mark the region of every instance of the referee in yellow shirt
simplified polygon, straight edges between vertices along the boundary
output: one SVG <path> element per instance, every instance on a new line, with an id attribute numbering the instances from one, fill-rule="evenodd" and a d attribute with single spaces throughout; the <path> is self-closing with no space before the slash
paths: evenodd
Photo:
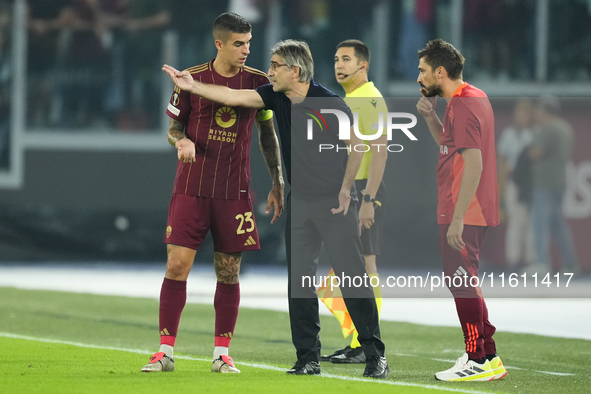
<path id="1" fill-rule="evenodd" d="M 335 56 L 335 77 L 346 93 L 345 101 L 353 113 L 358 113 L 358 125 L 360 133 L 367 135 L 375 135 L 378 129 L 379 114 L 382 113 L 384 125 L 386 122 L 388 109 L 381 93 L 368 78 L 368 70 L 370 62 L 370 51 L 362 41 L 350 39 L 338 44 Z M 376 264 L 376 256 L 380 255 L 382 243 L 386 200 L 386 188 L 382 178 L 384 173 L 387 157 L 387 130 L 384 126 L 383 133 L 377 139 L 362 141 L 372 149 L 365 152 L 355 182 L 359 199 L 358 207 L 360 216 L 373 217 L 370 227 L 362 229 L 361 240 L 364 248 L 366 269 L 369 276 L 378 276 Z M 366 359 L 357 337 L 357 330 L 354 330 L 351 345 L 339 350 L 332 354 L 322 356 L 320 361 L 330 361 L 334 363 L 365 363 Z M 381 286 L 373 287 L 379 312 L 381 310 Z"/>

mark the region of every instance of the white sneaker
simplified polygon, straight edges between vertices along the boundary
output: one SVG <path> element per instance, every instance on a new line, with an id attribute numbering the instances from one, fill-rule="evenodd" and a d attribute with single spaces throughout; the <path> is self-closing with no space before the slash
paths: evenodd
<path id="1" fill-rule="evenodd" d="M 456 364 L 450 369 L 435 373 L 435 379 L 442 381 L 489 381 L 494 379 L 495 375 L 488 360 L 481 364 L 469 359 L 467 353 L 464 353 L 456 362 Z"/>
<path id="2" fill-rule="evenodd" d="M 141 368 L 141 372 L 167 372 L 174 371 L 175 368 L 174 363 L 174 359 L 169 357 L 163 352 L 158 352 L 151 357 L 149 363 Z"/>
<path id="3" fill-rule="evenodd" d="M 229 373 L 241 373 L 235 366 L 231 357 L 226 355 L 223 355 L 213 361 L 211 369 L 212 372 Z"/>

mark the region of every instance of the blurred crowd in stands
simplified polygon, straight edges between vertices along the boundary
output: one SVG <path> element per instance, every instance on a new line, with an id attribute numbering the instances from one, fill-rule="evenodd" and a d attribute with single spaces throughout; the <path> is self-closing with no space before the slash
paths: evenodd
<path id="1" fill-rule="evenodd" d="M 183 68 L 206 62 L 216 55 L 210 27 L 216 16 L 225 11 L 238 12 L 253 24 L 253 38 L 248 65 L 267 71 L 270 48 L 265 48 L 265 35 L 271 23 L 271 8 L 280 6 L 279 39 L 294 38 L 307 40 L 315 58 L 317 79 L 328 86 L 334 83 L 332 61 L 336 44 L 344 39 L 357 38 L 369 43 L 374 53 L 380 50 L 371 46 L 376 40 L 373 24 L 375 8 L 380 0 L 304 0 L 296 1 L 262 0 L 28 0 L 28 22 L 27 127 L 34 129 L 58 128 L 62 130 L 111 129 L 134 131 L 158 130 L 162 113 L 161 70 L 164 34 L 171 31 L 177 38 L 177 67 Z M 462 52 L 470 61 L 464 76 L 472 82 L 487 81 L 531 81 L 535 78 L 536 0 L 464 0 Z M 440 37 L 449 40 L 452 20 L 452 0 L 402 0 L 387 2 L 389 30 L 383 33 L 392 44 L 388 49 L 388 78 L 392 81 L 408 82 L 416 80 L 416 51 L 430 39 Z M 591 0 L 550 0 L 549 16 L 548 81 L 590 81 L 591 75 Z M 7 126 L 9 103 L 12 0 L 0 0 L 0 137 Z M 0 139 L 0 150 L 5 142 Z"/>

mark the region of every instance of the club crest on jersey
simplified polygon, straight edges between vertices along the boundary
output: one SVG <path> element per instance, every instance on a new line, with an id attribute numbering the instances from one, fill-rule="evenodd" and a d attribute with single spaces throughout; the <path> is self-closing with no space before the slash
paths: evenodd
<path id="1" fill-rule="evenodd" d="M 215 119 L 217 123 L 220 127 L 227 128 L 233 126 L 236 121 L 237 116 L 235 111 L 231 107 L 224 106 L 217 111 L 215 115 Z"/>
<path id="2" fill-rule="evenodd" d="M 172 231 L 172 227 L 169 225 L 166 229 L 166 236 L 168 239 L 171 235 Z"/>

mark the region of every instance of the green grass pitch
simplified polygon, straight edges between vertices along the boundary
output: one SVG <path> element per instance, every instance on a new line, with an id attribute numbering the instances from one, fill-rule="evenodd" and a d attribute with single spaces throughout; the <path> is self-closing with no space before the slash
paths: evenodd
<path id="1" fill-rule="evenodd" d="M 452 392 L 477 393 L 589 393 L 591 385 L 591 341 L 498 332 L 495 336 L 500 354 L 509 371 L 508 377 L 500 381 L 463 383 L 436 382 L 432 374 L 446 368 L 464 351 L 460 328 L 434 327 L 403 323 L 383 322 L 381 327 L 392 371 L 387 381 L 373 381 L 362 379 L 363 365 L 337 365 L 322 363 L 323 376 L 288 376 L 283 372 L 295 362 L 295 352 L 291 343 L 287 313 L 241 308 L 230 352 L 242 373 L 234 375 L 216 374 L 210 372 L 213 337 L 214 314 L 212 305 L 188 304 L 184 310 L 175 351 L 176 371 L 172 373 L 145 374 L 138 371 L 158 348 L 158 301 L 151 299 L 133 298 L 0 288 L 0 346 L 3 356 L 0 361 L 0 393 L 138 393 L 157 392 L 186 393 L 190 392 L 271 393 L 351 393 L 362 392 L 381 393 L 437 393 Z M 340 335 L 338 324 L 334 318 L 323 316 L 321 337 L 325 353 L 349 344 Z"/>

